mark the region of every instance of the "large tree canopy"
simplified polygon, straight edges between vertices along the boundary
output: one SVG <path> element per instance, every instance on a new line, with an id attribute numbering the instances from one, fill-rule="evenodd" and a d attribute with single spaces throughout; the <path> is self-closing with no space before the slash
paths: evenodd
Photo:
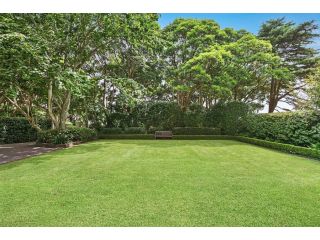
<path id="1" fill-rule="evenodd" d="M 45 117 L 51 119 L 53 128 L 64 129 L 68 120 L 80 125 L 91 126 L 109 125 L 114 117 L 124 119 L 144 103 L 161 101 L 178 103 L 182 111 L 187 111 L 196 105 L 209 108 L 216 104 L 234 101 L 252 104 L 269 104 L 269 111 L 273 113 L 279 106 L 279 102 L 284 101 L 296 107 L 301 103 L 301 91 L 305 89 L 309 97 L 314 102 L 308 106 L 318 107 L 319 71 L 315 69 L 319 60 L 317 51 L 310 46 L 317 35 L 318 26 L 313 21 L 297 24 L 280 19 L 271 20 L 263 24 L 257 36 L 243 30 L 237 31 L 231 28 L 222 29 L 214 20 L 177 19 L 161 30 L 158 20 L 159 14 L 0 14 L 0 106 L 10 115 L 23 115 L 35 128 L 39 129 L 38 118 Z"/>
<path id="2" fill-rule="evenodd" d="M 317 51 L 309 46 L 319 34 L 315 33 L 318 27 L 315 21 L 308 21 L 300 24 L 296 24 L 293 22 L 288 22 L 283 18 L 268 21 L 262 25 L 259 34 L 260 39 L 268 40 L 272 44 L 274 53 L 280 57 L 282 66 L 288 68 L 293 77 L 289 80 L 286 78 L 272 79 L 270 84 L 269 97 L 268 101 L 269 105 L 269 112 L 273 112 L 276 108 L 279 101 L 283 101 L 295 105 L 299 102 L 300 98 L 299 93 L 306 88 L 306 84 L 305 79 L 315 66 L 318 57 L 317 55 Z"/>

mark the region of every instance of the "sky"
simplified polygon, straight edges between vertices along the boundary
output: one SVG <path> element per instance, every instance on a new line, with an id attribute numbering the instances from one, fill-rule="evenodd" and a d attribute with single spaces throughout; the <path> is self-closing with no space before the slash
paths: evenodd
<path id="1" fill-rule="evenodd" d="M 216 13 L 162 13 L 159 20 L 161 27 L 164 27 L 172 22 L 177 18 L 186 18 L 209 19 L 213 19 L 223 28 L 229 27 L 233 28 L 237 30 L 244 29 L 254 34 L 257 34 L 262 23 L 270 19 L 284 17 L 288 20 L 298 23 L 310 20 L 316 20 L 320 26 L 320 13 L 303 13 L 305 14 L 299 13 L 295 14 L 291 13 L 285 13 L 281 14 L 275 13 Z M 320 38 L 318 38 L 312 46 L 320 50 Z"/>

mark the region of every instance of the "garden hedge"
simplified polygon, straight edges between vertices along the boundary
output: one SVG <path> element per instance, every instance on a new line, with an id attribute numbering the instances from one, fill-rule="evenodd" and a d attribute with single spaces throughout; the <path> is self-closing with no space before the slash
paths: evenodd
<path id="1" fill-rule="evenodd" d="M 123 132 L 122 128 L 118 128 L 114 127 L 115 128 L 101 128 L 99 132 L 99 133 L 106 134 L 121 134 Z"/>
<path id="2" fill-rule="evenodd" d="M 64 144 L 72 142 L 84 142 L 96 139 L 97 135 L 96 131 L 88 128 L 72 127 L 70 127 L 62 131 L 59 131 L 55 129 L 48 130 L 44 131 L 40 131 L 38 134 L 37 143 L 62 144 Z"/>
<path id="3" fill-rule="evenodd" d="M 174 135 L 173 138 L 175 140 L 234 140 L 234 136 L 224 135 Z"/>
<path id="4" fill-rule="evenodd" d="M 238 135 L 240 128 L 240 122 L 242 118 L 253 112 L 256 107 L 242 102 L 238 102 L 234 101 L 236 102 L 220 103 L 216 104 L 206 111 L 203 125 L 207 127 L 213 127 L 221 129 L 221 133 L 227 135 Z"/>
<path id="5" fill-rule="evenodd" d="M 37 133 L 36 129 L 34 129 L 26 119 L 22 117 L 0 117 L 0 143 L 17 143 L 35 141 L 37 137 Z M 46 119 L 40 119 L 39 124 L 42 129 L 49 129 L 51 126 L 51 121 L 50 121 Z"/>
<path id="6" fill-rule="evenodd" d="M 152 134 L 107 134 L 99 133 L 98 135 L 99 139 L 137 139 L 135 140 L 144 139 L 154 139 L 154 135 Z"/>
<path id="7" fill-rule="evenodd" d="M 130 127 L 143 127 L 149 131 L 147 132 L 154 132 L 153 129 L 162 130 L 171 130 L 176 127 L 205 127 L 220 128 L 223 134 L 232 135 L 237 135 L 239 128 L 239 120 L 257 108 L 257 106 L 252 104 L 248 104 L 241 102 L 220 102 L 208 109 L 201 105 L 197 104 L 192 104 L 186 109 L 182 110 L 177 102 L 144 102 L 137 105 L 131 109 L 127 109 L 126 111 L 114 113 L 108 113 L 104 123 L 100 122 L 101 126 L 96 122 L 95 127 L 100 130 L 100 129 L 105 127 L 110 128 L 119 128 L 124 129 Z M 112 134 L 117 134 L 117 132 L 112 132 Z"/>
<path id="8" fill-rule="evenodd" d="M 299 146 L 309 147 L 320 142 L 320 112 L 309 111 L 301 112 L 298 111 L 294 112 L 288 112 L 265 114 L 259 114 L 249 115 L 242 119 L 241 124 L 241 133 L 246 136 L 260 139 L 270 141 L 284 143 Z"/>
<path id="9" fill-rule="evenodd" d="M 219 128 L 215 128 L 197 127 L 175 127 L 177 128 L 173 128 L 173 134 L 176 135 L 221 135 L 221 132 Z"/>
<path id="10" fill-rule="evenodd" d="M 281 151 L 293 154 L 295 154 L 307 157 L 320 159 L 320 152 L 319 150 L 305 147 L 296 146 L 288 144 L 274 142 L 258 139 L 251 138 L 240 136 L 233 136 L 234 140 L 238 140 L 239 141 L 256 145 Z"/>
<path id="11" fill-rule="evenodd" d="M 145 134 L 146 132 L 145 128 L 141 127 L 127 127 L 129 128 L 125 128 L 123 132 L 125 134 Z"/>

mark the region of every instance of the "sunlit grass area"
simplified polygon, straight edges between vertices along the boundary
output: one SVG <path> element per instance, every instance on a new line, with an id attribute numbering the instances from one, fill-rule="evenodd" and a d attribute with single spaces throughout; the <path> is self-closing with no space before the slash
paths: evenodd
<path id="1" fill-rule="evenodd" d="M 70 149 L 60 150 L 47 154 L 0 166 L 0 226 L 320 226 L 320 162 L 270 150 L 239 142 L 223 140 L 166 140 L 161 141 L 149 140 L 107 140 L 88 143 Z"/>

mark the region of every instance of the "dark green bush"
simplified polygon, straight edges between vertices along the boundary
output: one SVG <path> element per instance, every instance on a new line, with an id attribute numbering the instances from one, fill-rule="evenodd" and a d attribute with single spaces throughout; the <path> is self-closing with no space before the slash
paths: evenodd
<path id="1" fill-rule="evenodd" d="M 36 129 L 33 128 L 25 118 L 15 117 L 3 117 L 5 118 L 0 118 L 0 142 L 7 143 L 14 143 L 27 142 L 36 140 L 37 133 Z"/>
<path id="2" fill-rule="evenodd" d="M 95 139 L 97 136 L 96 132 L 94 130 L 87 128 L 71 127 L 61 131 L 54 129 L 44 131 L 40 131 L 38 134 L 37 142 L 40 143 L 63 144 L 71 142 L 84 142 Z"/>
<path id="3" fill-rule="evenodd" d="M 241 119 L 253 111 L 253 106 L 240 102 L 229 102 L 227 103 L 219 103 L 215 105 L 208 110 L 205 115 L 204 122 L 204 126 L 220 128 L 222 133 L 228 135 L 235 135 L 239 132 L 240 122 Z"/>
<path id="4" fill-rule="evenodd" d="M 203 125 L 205 114 L 205 109 L 203 106 L 199 105 L 193 104 L 183 113 L 183 125 L 186 127 L 202 127 Z"/>
<path id="5" fill-rule="evenodd" d="M 125 128 L 124 133 L 125 134 L 145 134 L 146 132 L 146 130 L 142 127 L 127 127 L 129 128 Z"/>
<path id="6" fill-rule="evenodd" d="M 134 139 L 138 140 L 141 139 L 154 139 L 154 135 L 152 134 L 113 134 L 103 134 L 99 133 L 99 139 Z"/>
<path id="7" fill-rule="evenodd" d="M 163 128 L 155 127 L 149 127 L 149 129 L 147 131 L 148 134 L 155 134 L 156 131 L 160 131 L 165 130 Z"/>
<path id="8" fill-rule="evenodd" d="M 124 128 L 128 126 L 129 126 L 130 121 L 129 119 L 129 115 L 128 113 L 118 112 L 114 112 L 116 113 L 111 113 L 107 114 L 106 119 L 106 126 L 109 128 Z"/>
<path id="9" fill-rule="evenodd" d="M 221 133 L 220 129 L 216 128 L 194 127 L 177 127 L 173 129 L 173 134 L 176 135 L 220 135 Z"/>
<path id="10" fill-rule="evenodd" d="M 174 128 L 175 127 L 183 126 L 183 113 L 177 103 L 173 102 L 158 102 L 150 105 L 147 110 L 144 121 L 146 128 L 149 129 L 150 127 L 154 127 L 166 130 L 170 130 Z"/>
<path id="11" fill-rule="evenodd" d="M 234 140 L 234 136 L 222 135 L 174 135 L 173 138 L 175 140 Z"/>
<path id="12" fill-rule="evenodd" d="M 253 144 L 260 146 L 269 148 L 289 153 L 301 155 L 307 157 L 320 159 L 320 151 L 316 149 L 314 149 L 286 144 L 282 143 L 272 142 L 264 140 L 257 139 L 240 136 L 234 136 L 234 139 L 243 142 Z"/>
<path id="13" fill-rule="evenodd" d="M 39 127 L 43 130 L 47 130 L 51 129 L 52 123 L 52 121 L 50 119 L 42 118 L 38 120 L 38 123 Z"/>
<path id="14" fill-rule="evenodd" d="M 105 134 L 121 134 L 123 132 L 122 128 L 102 128 L 100 131 L 100 133 Z"/>
<path id="15" fill-rule="evenodd" d="M 287 112 L 285 113 L 259 114 L 251 115 L 246 116 L 241 122 L 242 127 L 241 132 L 244 135 L 265 140 L 301 146 L 309 147 L 320 142 L 320 112 Z"/>

